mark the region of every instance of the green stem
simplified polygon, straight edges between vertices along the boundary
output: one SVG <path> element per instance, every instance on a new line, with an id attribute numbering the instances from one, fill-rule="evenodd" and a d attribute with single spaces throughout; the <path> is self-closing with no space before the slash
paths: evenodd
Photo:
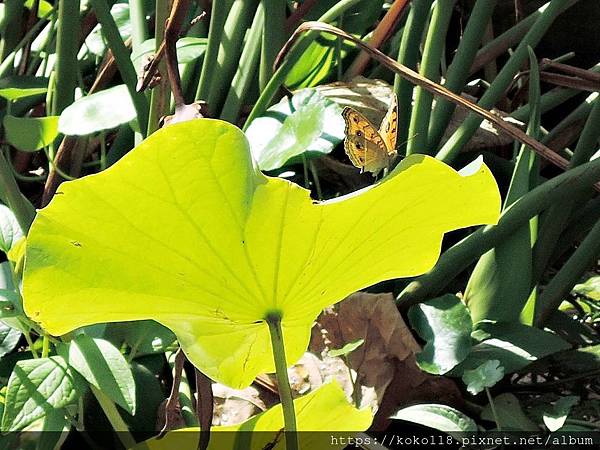
<path id="1" fill-rule="evenodd" d="M 536 326 L 543 326 L 545 322 L 558 307 L 565 296 L 569 293 L 573 286 L 587 269 L 592 266 L 597 259 L 600 252 L 600 222 L 597 222 L 588 235 L 573 254 L 553 278 L 543 291 L 536 306 Z"/>
<path id="2" fill-rule="evenodd" d="M 486 386 L 485 390 L 489 403 L 498 431 L 501 431 L 501 425 L 499 419 L 499 417 L 497 413 L 493 399 L 490 392 L 488 388 Z"/>
<path id="3" fill-rule="evenodd" d="M 196 94 L 196 100 L 205 100 L 208 98 L 211 81 L 211 78 L 215 76 L 215 66 L 223 32 L 223 28 L 228 14 L 232 4 L 232 0 L 213 0 L 211 12 L 207 47 L 205 53 L 198 88 Z"/>
<path id="4" fill-rule="evenodd" d="M 404 309 L 434 296 L 467 267 L 478 257 L 511 236 L 514 231 L 545 209 L 555 203 L 557 198 L 568 197 L 587 189 L 600 178 L 600 158 L 568 171 L 540 185 L 524 196 L 503 213 L 497 225 L 491 225 L 479 229 L 452 247 L 442 254 L 435 267 L 429 272 L 415 279 L 401 292 L 397 299 L 397 303 L 400 308 Z"/>
<path id="5" fill-rule="evenodd" d="M 39 356 L 37 352 L 34 348 L 34 344 L 32 340 L 31 341 L 31 337 L 28 332 L 22 334 L 24 336 L 32 355 L 36 360 L 37 358 L 38 360 Z"/>
<path id="6" fill-rule="evenodd" d="M 319 31 L 309 31 L 299 37 L 295 44 L 279 67 L 273 75 L 258 99 L 248 117 L 244 126 L 245 131 L 252 121 L 264 113 L 275 95 L 283 83 L 287 75 L 313 40 L 319 35 Z M 341 0 L 323 15 L 318 20 L 322 22 L 328 23 L 340 16 L 348 9 L 357 4 L 363 0 Z"/>
<path id="7" fill-rule="evenodd" d="M 137 113 L 137 118 L 140 130 L 145 135 L 147 129 L 148 115 L 148 103 L 144 94 L 136 92 L 137 76 L 134 66 L 131 61 L 129 52 L 121 37 L 117 26 L 111 14 L 106 0 L 90 0 L 102 29 L 102 32 L 112 52 L 122 78 L 127 87 Z M 70 3 L 68 1 L 60 3 Z"/>
<path id="8" fill-rule="evenodd" d="M 416 71 L 419 56 L 419 52 L 422 35 L 429 13 L 432 4 L 432 0 L 423 0 L 416 2 L 411 2 L 410 12 L 403 32 L 401 36 L 401 41 L 397 60 L 400 63 Z M 405 146 L 408 139 L 410 122 L 412 111 L 413 89 L 414 87 L 412 83 L 396 74 L 394 80 L 394 91 L 397 95 L 399 107 L 398 116 L 398 134 L 397 141 L 401 146 Z"/>
<path id="9" fill-rule="evenodd" d="M 437 1 L 429 27 L 420 66 L 420 74 L 433 81 L 439 81 L 440 75 L 440 62 L 445 44 L 448 27 L 451 19 L 455 2 L 454 0 Z M 412 137 L 408 142 L 406 154 L 419 153 L 427 153 L 428 133 L 433 95 L 417 85 L 408 135 Z"/>
<path id="10" fill-rule="evenodd" d="M 534 48 L 544 35 L 557 17 L 577 1 L 551 0 L 548 5 L 525 36 L 516 49 L 480 100 L 478 105 L 489 110 L 503 96 L 506 90 L 513 81 L 515 75 L 528 57 L 528 46 Z M 436 157 L 445 162 L 451 162 L 463 147 L 471 138 L 477 130 L 483 119 L 470 113 L 466 119 L 439 151 Z"/>
<path id="11" fill-rule="evenodd" d="M 20 38 L 20 35 L 22 28 L 21 24 L 23 15 L 24 4 L 24 0 L 5 0 L 4 4 L 3 17 L 2 21 L 0 24 L 0 61 L 4 61 L 10 53 L 14 53 Z"/>
<path id="12" fill-rule="evenodd" d="M 560 105 L 581 93 L 580 90 L 571 88 L 557 87 L 543 94 L 540 98 L 539 108 L 540 108 L 542 114 Z M 530 114 L 531 102 L 519 108 L 510 114 L 510 116 L 518 120 L 523 121 L 527 120 Z M 588 70 L 595 73 L 600 72 L 600 64 L 597 64 Z"/>
<path id="13" fill-rule="evenodd" d="M 17 54 L 40 30 L 46 23 L 46 19 L 50 16 L 54 14 L 55 10 L 51 10 L 43 19 L 41 19 L 28 31 L 15 48 L 6 58 L 1 60 L 0 69 L 0 78 L 4 77 L 10 74 L 12 70 L 14 63 L 15 58 Z"/>
<path id="14" fill-rule="evenodd" d="M 273 74 L 273 64 L 278 53 L 284 45 L 286 38 L 285 30 L 286 14 L 286 0 L 262 0 L 261 3 L 264 11 L 269 12 L 265 15 L 263 27 L 259 76 L 259 87 L 261 90 L 265 88 L 269 80 Z"/>
<path id="15" fill-rule="evenodd" d="M 498 0 L 478 0 L 471 11 L 469 18 L 455 55 L 446 73 L 444 86 L 454 93 L 460 94 L 469 76 L 469 70 L 478 49 L 480 43 Z M 439 144 L 455 109 L 455 104 L 444 99 L 438 98 L 429 123 L 429 136 L 427 149 L 431 151 L 436 148 Z"/>
<path id="16" fill-rule="evenodd" d="M 129 0 L 130 14 L 130 18 L 132 30 L 131 36 L 132 38 L 132 46 L 134 53 L 138 48 L 148 37 L 148 31 L 147 27 L 145 5 L 143 0 Z"/>
<path id="17" fill-rule="evenodd" d="M 14 214 L 22 230 L 27 233 L 35 216 L 35 209 L 31 203 L 22 195 L 9 167 L 9 162 L 4 158 L 4 153 L 0 151 L 0 195 L 5 202 Z"/>
<path id="18" fill-rule="evenodd" d="M 78 39 L 74 38 L 79 35 L 79 7 L 80 3 L 79 0 L 59 2 L 56 56 L 56 63 L 55 67 L 56 75 L 56 83 L 52 108 L 53 115 L 60 115 L 65 108 L 74 102 L 75 95 L 75 89 L 77 85 L 78 62 L 77 58 L 78 46 Z"/>
<path id="19" fill-rule="evenodd" d="M 265 5 L 261 2 L 258 6 L 256 13 L 240 58 L 237 70 L 233 79 L 220 115 L 221 119 L 235 124 L 247 94 L 251 83 L 255 77 L 258 63 L 261 46 L 261 30 L 263 29 L 265 20 Z"/>
<path id="20" fill-rule="evenodd" d="M 288 377 L 283 335 L 281 324 L 281 316 L 279 312 L 269 314 L 265 319 L 268 324 L 271 338 L 272 348 L 278 384 L 279 394 L 283 411 L 284 423 L 284 429 L 286 432 L 286 450 L 298 450 L 299 448 L 295 413 L 292 395 Z"/>
<path id="21" fill-rule="evenodd" d="M 542 13 L 548 6 L 547 2 L 531 14 L 503 33 L 484 45 L 478 52 L 474 62 L 470 70 L 470 74 L 474 74 L 483 68 L 491 61 L 495 59 L 499 56 L 505 53 L 513 46 L 519 43 L 535 23 Z M 567 8 L 575 4 L 578 0 L 567 0 L 565 7 Z"/>
<path id="22" fill-rule="evenodd" d="M 223 34 L 216 61 L 216 66 L 211 81 L 207 99 L 208 107 L 211 116 L 215 117 L 222 108 L 224 100 L 225 100 L 238 66 L 244 37 L 253 17 L 252 12 L 257 9 L 258 0 L 234 0 L 223 29 Z"/>
<path id="23" fill-rule="evenodd" d="M 130 449 L 136 445 L 136 441 L 131 434 L 127 425 L 122 418 L 113 402 L 101 391 L 92 385 L 89 385 L 92 392 L 117 435 L 123 445 L 126 449 Z"/>

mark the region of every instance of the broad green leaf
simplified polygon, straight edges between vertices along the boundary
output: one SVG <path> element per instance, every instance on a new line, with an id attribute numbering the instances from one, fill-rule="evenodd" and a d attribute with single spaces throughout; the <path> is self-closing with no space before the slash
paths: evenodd
<path id="1" fill-rule="evenodd" d="M 120 36 L 124 41 L 131 36 L 130 8 L 128 4 L 124 3 L 117 3 L 112 6 L 110 12 L 118 28 Z M 101 26 L 97 25 L 87 37 L 85 40 L 85 44 L 92 53 L 98 56 L 102 56 L 106 50 L 107 46 L 103 35 Z"/>
<path id="2" fill-rule="evenodd" d="M 94 339 L 82 334 L 68 344 L 59 347 L 59 354 L 66 360 L 68 364 L 86 379 L 92 385 L 104 393 L 112 400 L 131 414 L 135 414 L 136 401 L 135 392 L 136 387 L 129 365 L 121 353 L 108 341 L 101 339 Z"/>
<path id="3" fill-rule="evenodd" d="M 58 127 L 60 132 L 66 135 L 86 135 L 105 130 L 114 128 L 131 121 L 136 118 L 136 111 L 126 86 L 124 85 L 119 85 L 84 97 L 76 101 L 65 109 L 62 113 L 59 120 Z"/>
<path id="4" fill-rule="evenodd" d="M 3 119 L 3 124 L 8 142 L 17 149 L 23 151 L 36 151 L 52 143 L 58 135 L 58 116 L 51 116 L 35 118 L 22 118 L 6 115 Z"/>
<path id="5" fill-rule="evenodd" d="M 415 423 L 445 432 L 468 432 L 472 433 L 477 431 L 477 425 L 472 419 L 460 411 L 447 405 L 439 404 L 418 404 L 401 409 L 389 418 L 394 419 L 407 421 Z"/>
<path id="6" fill-rule="evenodd" d="M 476 395 L 485 389 L 493 386 L 503 378 L 504 374 L 504 370 L 499 361 L 497 360 L 490 360 L 471 370 L 465 370 L 463 374 L 462 379 L 466 386 L 468 391 L 473 395 Z"/>
<path id="7" fill-rule="evenodd" d="M 334 349 L 329 351 L 328 354 L 331 357 L 335 357 L 348 355 L 359 347 L 364 343 L 364 339 L 360 339 L 353 342 L 348 343 L 339 349 Z"/>
<path id="8" fill-rule="evenodd" d="M 422 370 L 438 375 L 446 373 L 466 358 L 471 348 L 471 341 L 472 321 L 468 310 L 458 297 L 451 294 L 447 294 L 412 307 L 409 312 L 409 318 L 412 326 L 419 335 L 427 342 L 421 353 L 417 354 L 416 358 L 419 366 Z"/>
<path id="9" fill-rule="evenodd" d="M 17 431 L 22 429 L 56 409 L 72 404 L 77 401 L 79 382 L 75 375 L 62 357 L 54 356 L 55 357 L 25 360 L 17 362 L 9 379 L 4 412 L 2 419 L 2 431 Z"/>
<path id="10" fill-rule="evenodd" d="M 329 449 L 343 449 L 346 445 L 336 445 L 331 442 L 331 432 L 347 432 L 349 436 L 354 432 L 363 431 L 370 426 L 372 419 L 371 411 L 367 409 L 358 410 L 348 402 L 343 391 L 336 382 L 331 382 L 304 396 L 294 400 L 299 438 L 300 449 L 322 448 L 325 443 Z M 277 432 L 284 427 L 281 403 L 239 425 L 211 427 L 209 450 L 231 449 L 260 450 L 267 448 L 274 450 L 285 450 L 285 437 Z M 168 433 L 161 439 L 153 438 L 135 447 L 138 450 L 165 450 L 169 449 L 188 450 L 197 450 L 199 428 L 188 428 Z M 275 446 L 269 447 L 268 444 L 277 441 Z M 323 430 L 330 433 L 318 433 Z"/>
<path id="11" fill-rule="evenodd" d="M 570 348 L 567 342 L 552 333 L 532 327 L 517 323 L 501 323 L 484 322 L 477 324 L 478 330 L 473 335 L 484 340 L 473 347 L 470 354 L 456 369 L 457 373 L 461 374 L 466 370 L 471 370 L 489 360 L 498 360 L 507 374 L 517 371 L 535 361 L 553 353 Z"/>
<path id="12" fill-rule="evenodd" d="M 517 397 L 509 393 L 505 393 L 498 396 L 493 399 L 495 409 L 502 431 L 540 431 L 535 423 L 531 421 L 527 415 L 523 411 Z M 494 415 L 489 403 L 482 412 L 481 417 L 486 420 L 493 422 L 495 421 Z"/>
<path id="13" fill-rule="evenodd" d="M 9 326 L 2 321 L 0 321 L 0 358 L 11 352 L 17 345 L 22 335 L 20 331 Z"/>
<path id="14" fill-rule="evenodd" d="M 306 152 L 330 153 L 337 144 L 343 140 L 345 124 L 341 114 L 342 110 L 337 104 L 327 99 L 312 89 L 304 89 L 296 94 L 290 99 L 286 97 L 267 111 L 263 117 L 255 119 L 247 129 L 246 134 L 249 141 L 253 157 L 261 170 L 273 170 L 279 168 L 292 158 Z"/>
<path id="15" fill-rule="evenodd" d="M 207 38 L 189 37 L 182 37 L 176 42 L 177 54 L 177 60 L 179 64 L 185 64 L 193 61 L 201 57 L 205 52 L 208 40 Z M 131 60 L 140 75 L 144 61 L 144 57 L 155 53 L 155 39 L 151 38 L 143 42 L 131 56 Z"/>
<path id="16" fill-rule="evenodd" d="M 106 329 L 103 335 L 104 339 L 111 341 L 115 346 L 119 347 L 124 343 L 128 346 L 135 355 L 139 356 L 156 353 L 163 353 L 176 342 L 176 336 L 167 328 L 157 322 L 149 320 L 144 321 L 117 323 L 110 323 L 106 325 Z"/>
<path id="17" fill-rule="evenodd" d="M 24 236 L 23 232 L 14 214 L 7 206 L 0 204 L 0 250 L 7 254 L 15 243 Z"/>
<path id="18" fill-rule="evenodd" d="M 554 404 L 549 406 L 543 414 L 543 421 L 549 431 L 554 432 L 562 428 L 571 410 L 571 408 L 579 402 L 579 396 L 566 396 L 558 399 Z"/>
<path id="19" fill-rule="evenodd" d="M 104 172 L 63 184 L 49 206 L 38 212 L 29 234 L 24 279 L 24 298 L 26 313 L 52 334 L 61 335 L 81 326 L 104 322 L 153 319 L 173 330 L 190 360 L 209 377 L 237 389 L 249 385 L 258 373 L 274 371 L 266 316 L 274 311 L 280 312 L 288 363 L 296 362 L 307 348 L 311 325 L 322 309 L 363 288 L 385 280 L 425 273 L 438 259 L 444 231 L 498 220 L 499 196 L 494 179 L 484 164 L 471 165 L 467 176 L 432 158 L 419 155 L 406 158 L 391 174 L 376 185 L 330 201 L 312 202 L 308 191 L 284 179 L 266 177 L 255 168 L 244 133 L 232 125 L 218 120 L 200 119 L 162 128 Z"/>
<path id="20" fill-rule="evenodd" d="M 38 95 L 41 96 L 47 92 L 48 78 L 29 76 L 9 76 L 0 80 L 0 97 L 1 97 L 8 101 L 15 101 L 24 98 Z"/>

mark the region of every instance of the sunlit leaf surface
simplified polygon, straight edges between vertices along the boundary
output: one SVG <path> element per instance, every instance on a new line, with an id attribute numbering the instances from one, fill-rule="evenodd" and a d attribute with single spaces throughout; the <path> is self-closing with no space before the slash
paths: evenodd
<path id="1" fill-rule="evenodd" d="M 245 135 L 236 127 L 218 120 L 202 119 L 173 125 L 160 130 L 103 173 L 63 184 L 49 206 L 39 212 L 29 233 L 24 284 L 25 311 L 51 333 L 59 336 L 83 325 L 113 321 L 154 319 L 174 331 L 190 360 L 210 377 L 237 389 L 249 385 L 258 373 L 274 371 L 266 314 L 280 311 L 288 362 L 293 364 L 307 348 L 311 324 L 321 310 L 351 293 L 384 280 L 421 274 L 436 264 L 444 231 L 497 221 L 500 203 L 497 186 L 487 166 L 477 163 L 469 167 L 469 175 L 459 173 L 435 159 L 417 155 L 405 159 L 390 176 L 372 187 L 323 203 L 312 201 L 306 190 L 290 182 L 265 176 L 254 167 Z"/>

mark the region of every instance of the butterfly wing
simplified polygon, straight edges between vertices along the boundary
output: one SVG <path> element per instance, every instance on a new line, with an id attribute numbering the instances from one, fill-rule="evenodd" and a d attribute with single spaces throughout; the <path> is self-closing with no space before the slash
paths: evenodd
<path id="1" fill-rule="evenodd" d="M 398 104 L 396 95 L 392 93 L 392 102 L 380 126 L 379 133 L 385 143 L 387 149 L 388 155 L 393 156 L 397 155 L 396 149 L 398 126 Z"/>
<path id="2" fill-rule="evenodd" d="M 361 169 L 361 171 L 368 171 L 376 174 L 384 168 L 388 166 L 389 160 L 388 153 L 385 142 L 379 132 L 365 116 L 352 108 L 347 107 L 343 110 L 342 115 L 346 123 L 345 132 L 344 148 L 353 165 Z"/>

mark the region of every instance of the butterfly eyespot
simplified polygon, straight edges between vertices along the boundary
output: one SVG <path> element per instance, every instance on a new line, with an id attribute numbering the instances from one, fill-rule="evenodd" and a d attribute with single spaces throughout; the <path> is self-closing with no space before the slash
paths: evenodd
<path id="1" fill-rule="evenodd" d="M 361 131 L 357 131 L 356 134 L 359 138 L 360 137 L 364 135 L 363 134 Z"/>
<path id="2" fill-rule="evenodd" d="M 353 120 L 356 124 L 357 123 L 359 122 L 358 118 L 354 117 Z"/>

